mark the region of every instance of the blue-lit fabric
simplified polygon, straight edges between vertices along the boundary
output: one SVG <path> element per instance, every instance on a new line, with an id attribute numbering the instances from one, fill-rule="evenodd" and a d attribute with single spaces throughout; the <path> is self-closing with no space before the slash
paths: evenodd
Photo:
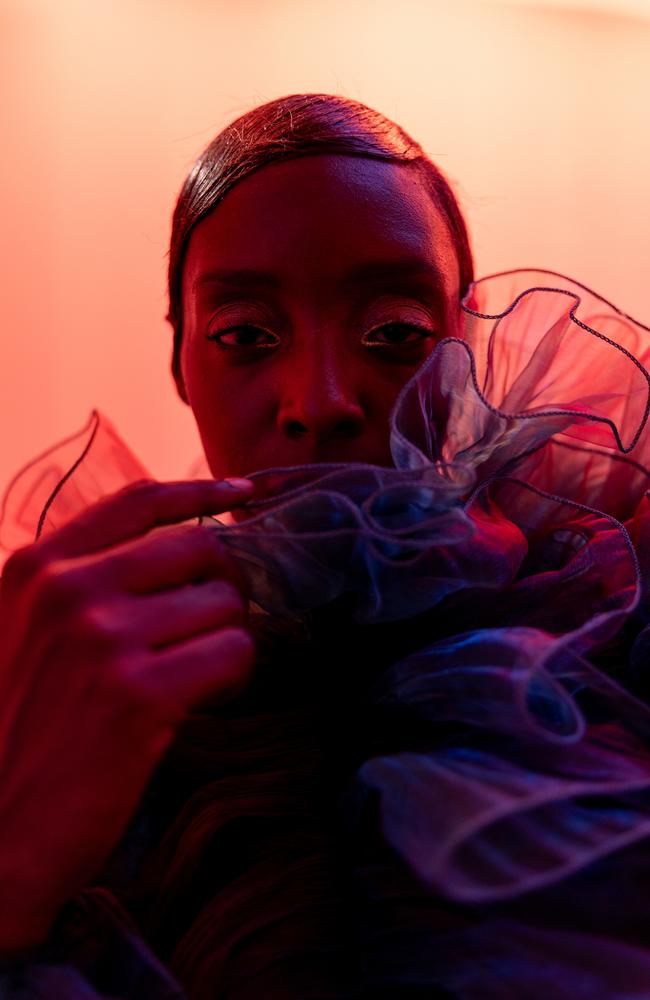
<path id="1" fill-rule="evenodd" d="M 372 684 L 367 702 L 389 712 L 409 713 L 434 734 L 446 723 L 462 735 L 446 745 L 367 758 L 356 772 L 354 797 L 377 796 L 383 837 L 431 897 L 479 907 L 512 902 L 544 889 L 554 893 L 584 872 L 634 845 L 645 850 L 650 832 L 650 708 L 645 695 L 650 669 L 650 438 L 650 330 L 576 282 L 551 272 L 522 269 L 476 281 L 463 302 L 463 335 L 440 342 L 398 397 L 389 422 L 393 469 L 352 463 L 254 471 L 255 492 L 244 521 L 213 526 L 243 568 L 255 603 L 270 615 L 292 618 L 344 598 L 352 622 L 369 626 L 430 614 L 435 640 L 391 664 Z M 650 998 L 650 946 L 594 931 L 562 931 L 507 917 L 437 936 L 434 945 L 417 919 L 385 928 L 370 947 L 379 982 L 434 982 L 460 997 Z M 6 495 L 1 539 L 8 550 L 62 524 L 91 501 L 148 473 L 97 410 L 86 430 L 28 466 Z M 645 894 L 614 866 L 610 891 L 641 911 Z M 626 633 L 615 662 L 605 667 L 597 655 Z M 200 462 L 193 474 L 210 475 Z"/>

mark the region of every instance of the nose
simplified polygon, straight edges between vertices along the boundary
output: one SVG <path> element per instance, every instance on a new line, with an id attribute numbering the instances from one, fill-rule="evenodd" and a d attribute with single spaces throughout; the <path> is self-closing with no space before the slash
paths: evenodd
<path id="1" fill-rule="evenodd" d="M 304 439 L 316 444 L 357 437 L 364 431 L 365 415 L 358 391 L 354 384 L 354 374 L 351 359 L 339 350 L 326 352 L 316 349 L 303 352 L 301 356 L 295 358 L 292 367 L 284 373 L 285 377 L 278 414 L 278 427 L 284 435 L 293 440 Z"/>

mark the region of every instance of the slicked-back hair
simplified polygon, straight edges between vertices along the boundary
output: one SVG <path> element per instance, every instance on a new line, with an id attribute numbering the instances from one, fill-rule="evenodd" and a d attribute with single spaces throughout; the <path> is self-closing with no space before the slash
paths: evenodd
<path id="1" fill-rule="evenodd" d="M 433 201 L 445 218 L 457 254 L 460 277 L 460 298 L 464 295 L 474 277 L 474 266 L 467 228 L 457 200 L 447 179 L 418 143 L 397 124 L 361 102 L 338 95 L 310 93 L 288 95 L 258 106 L 237 118 L 215 137 L 196 160 L 181 188 L 173 213 L 168 266 L 168 286 L 169 306 L 166 318 L 174 330 L 172 371 L 177 382 L 181 382 L 180 353 L 182 337 L 182 277 L 185 254 L 192 230 L 226 195 L 238 182 L 262 167 L 280 161 L 318 153 L 360 156 L 400 164 L 411 164 L 421 175 Z"/>

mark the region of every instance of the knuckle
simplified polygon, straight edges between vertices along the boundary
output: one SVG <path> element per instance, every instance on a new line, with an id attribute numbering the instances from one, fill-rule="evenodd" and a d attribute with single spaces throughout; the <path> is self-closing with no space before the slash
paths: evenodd
<path id="1" fill-rule="evenodd" d="M 249 630 L 243 627 L 229 627 L 227 631 L 229 643 L 230 652 L 235 661 L 242 666 L 252 666 L 255 655 L 255 642 Z"/>
<path id="2" fill-rule="evenodd" d="M 152 665 L 149 659 L 140 652 L 125 650 L 115 658 L 110 671 L 106 671 L 105 690 L 106 701 L 112 704 L 121 722 L 132 718 L 137 727 L 139 735 L 143 736 L 148 725 L 157 728 L 161 723 L 171 724 L 182 719 L 184 712 L 182 701 L 168 694 L 165 684 L 160 684 L 151 670 Z"/>
<path id="3" fill-rule="evenodd" d="M 133 493 L 146 499 L 156 499 L 163 494 L 163 487 L 161 483 L 154 479 L 145 479 L 138 480 L 133 486 Z"/>
<path id="4" fill-rule="evenodd" d="M 213 581 L 211 586 L 215 594 L 219 601 L 221 611 L 226 613 L 229 618 L 235 619 L 239 622 L 244 620 L 245 605 L 244 601 L 239 591 L 234 584 L 227 580 Z"/>
<path id="5" fill-rule="evenodd" d="M 116 492 L 112 496 L 123 500 L 127 498 L 139 504 L 157 504 L 160 498 L 163 494 L 163 486 L 159 481 L 152 478 L 144 478 L 133 482 L 129 483 Z"/>
<path id="6" fill-rule="evenodd" d="M 94 604 L 85 607 L 78 617 L 77 623 L 79 630 L 86 640 L 90 641 L 93 647 L 105 650 L 113 650 L 123 645 L 124 637 L 123 629 L 113 609 L 105 605 Z"/>
<path id="7" fill-rule="evenodd" d="M 231 663 L 235 673 L 231 678 L 231 685 L 235 691 L 240 692 L 246 688 L 252 677 L 255 659 L 255 643 L 250 633 L 244 628 L 228 628 Z"/>
<path id="8" fill-rule="evenodd" d="M 181 543 L 186 546 L 188 545 L 200 550 L 205 548 L 207 536 L 207 530 L 205 526 L 194 523 L 185 523 L 183 524 L 175 525 L 171 528 L 177 535 Z"/>
<path id="9" fill-rule="evenodd" d="M 206 579 L 216 573 L 221 574 L 231 566 L 232 558 L 227 548 L 213 527 L 203 524 L 197 525 L 182 525 L 182 544 L 189 546 L 191 553 L 191 559 L 196 562 Z"/>
<path id="10" fill-rule="evenodd" d="M 213 526 L 206 524 L 202 524 L 191 527 L 194 537 L 198 545 L 209 552 L 216 553 L 220 561 L 227 556 L 227 551 L 226 547 Z"/>
<path id="11" fill-rule="evenodd" d="M 116 495 L 120 495 L 136 493 L 146 493 L 146 491 L 158 485 L 158 481 L 153 478 L 144 477 L 142 478 L 127 484 L 117 491 Z"/>
<path id="12" fill-rule="evenodd" d="M 218 654 L 218 671 L 215 677 L 210 696 L 210 701 L 219 704 L 227 703 L 244 694 L 250 685 L 254 671 L 255 647 L 251 635 L 245 628 L 235 627 L 228 627 L 221 630 L 213 636 Z"/>
<path id="13" fill-rule="evenodd" d="M 63 560 L 50 560 L 41 567 L 35 578 L 35 586 L 40 604 L 55 609 L 64 609 L 76 607 L 80 601 L 87 593 L 87 584 L 85 575 L 76 570 L 70 569 Z"/>
<path id="14" fill-rule="evenodd" d="M 241 568 L 233 554 L 215 529 L 208 525 L 202 525 L 192 529 L 197 532 L 201 532 L 203 536 L 198 536 L 202 551 L 206 554 L 211 568 L 222 574 L 227 573 L 235 586 L 242 592 L 247 593 L 247 583 Z"/>
<path id="15" fill-rule="evenodd" d="M 137 719 L 139 724 L 143 723 L 152 704 L 152 693 L 150 685 L 146 681 L 146 674 L 136 660 L 127 653 L 122 653 L 111 662 L 111 670 L 105 670 L 102 682 L 102 698 L 107 710 L 116 715 L 121 722 L 132 716 Z"/>

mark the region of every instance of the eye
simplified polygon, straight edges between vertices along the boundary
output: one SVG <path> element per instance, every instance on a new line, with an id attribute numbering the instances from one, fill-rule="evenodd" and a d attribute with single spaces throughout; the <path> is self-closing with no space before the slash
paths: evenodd
<path id="1" fill-rule="evenodd" d="M 408 322 L 395 321 L 376 328 L 365 335 L 362 342 L 367 345 L 395 346 L 408 345 L 420 342 L 435 335 L 435 331 L 423 326 Z M 387 335 L 387 340 L 376 337 L 383 332 Z"/>
<path id="2" fill-rule="evenodd" d="M 207 334 L 206 339 L 215 341 L 219 347 L 227 348 L 245 348 L 250 347 L 267 349 L 275 346 L 279 343 L 279 339 L 267 331 L 250 324 L 242 324 Z M 261 335 L 269 339 L 264 341 L 255 340 Z"/>

